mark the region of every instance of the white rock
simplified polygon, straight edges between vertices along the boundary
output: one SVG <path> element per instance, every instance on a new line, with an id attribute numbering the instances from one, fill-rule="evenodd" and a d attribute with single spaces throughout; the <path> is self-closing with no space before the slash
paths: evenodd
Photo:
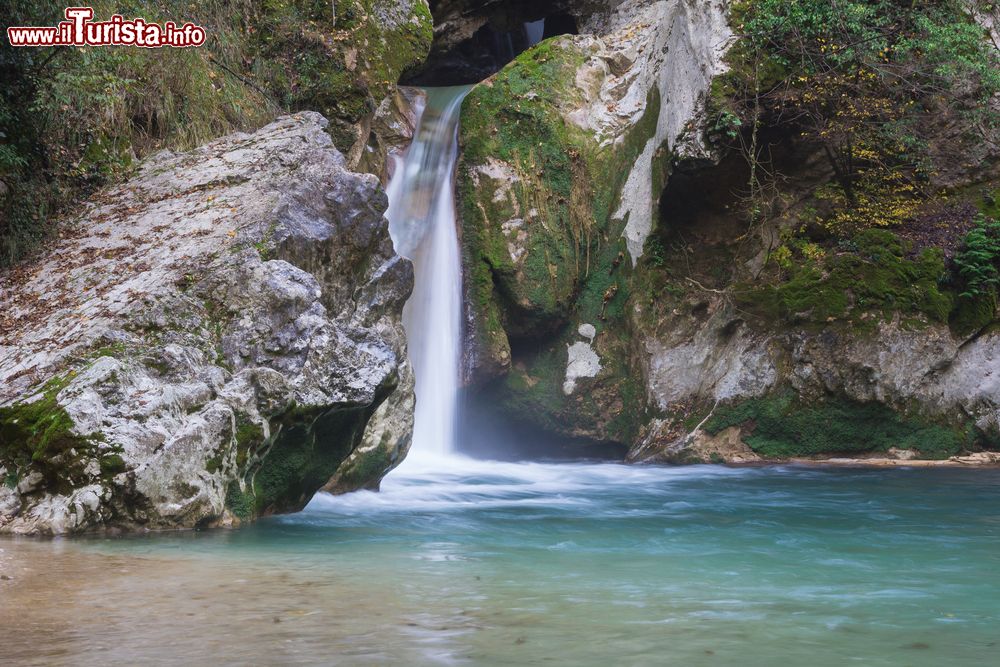
<path id="1" fill-rule="evenodd" d="M 568 357 L 565 380 L 563 386 L 563 394 L 570 395 L 575 391 L 577 378 L 595 378 L 602 368 L 599 357 L 589 343 L 577 342 L 567 346 Z"/>

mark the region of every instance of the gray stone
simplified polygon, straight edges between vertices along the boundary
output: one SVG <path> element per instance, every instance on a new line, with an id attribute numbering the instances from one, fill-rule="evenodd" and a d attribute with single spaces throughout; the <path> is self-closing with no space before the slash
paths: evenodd
<path id="1" fill-rule="evenodd" d="M 408 447 L 412 385 L 400 312 L 412 286 L 412 267 L 394 253 L 383 215 L 387 202 L 376 177 L 346 172 L 343 157 L 332 147 L 323 116 L 308 112 L 282 118 L 252 134 L 237 133 L 183 154 L 161 152 L 146 160 L 132 179 L 95 197 L 40 259 L 0 277 L 0 313 L 7 314 L 0 335 L 0 406 L 16 407 L 58 378 L 57 404 L 73 422 L 72 433 L 88 439 L 72 453 L 82 458 L 79 476 L 53 487 L 32 467 L 0 459 L 0 468 L 19 479 L 14 490 L 0 483 L 0 532 L 60 534 L 108 527 L 160 529 L 236 522 L 225 501 L 232 487 L 249 493 L 252 507 L 239 518 L 300 508 L 327 478 L 304 489 L 282 487 L 261 492 L 253 477 L 286 443 L 281 432 L 289 411 L 319 415 L 302 428 L 336 418 L 343 428 L 316 441 L 323 463 L 301 473 L 307 478 L 330 473 L 356 449 L 382 442 L 385 464 L 365 466 L 363 484 L 374 484 Z M 123 466 L 100 466 L 118 455 Z M 373 412 L 378 423 L 365 430 Z"/>

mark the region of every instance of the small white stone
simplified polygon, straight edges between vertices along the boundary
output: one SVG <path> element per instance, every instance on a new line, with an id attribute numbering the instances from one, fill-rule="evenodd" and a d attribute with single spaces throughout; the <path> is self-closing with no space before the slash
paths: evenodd
<path id="1" fill-rule="evenodd" d="M 576 379 L 583 377 L 595 377 L 602 369 L 599 357 L 589 343 L 577 342 L 568 346 L 568 360 L 565 380 L 563 386 L 564 395 L 571 395 L 576 387 Z"/>

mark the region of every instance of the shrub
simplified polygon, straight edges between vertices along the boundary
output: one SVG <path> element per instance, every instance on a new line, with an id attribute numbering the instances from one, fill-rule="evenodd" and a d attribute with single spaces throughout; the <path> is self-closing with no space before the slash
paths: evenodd
<path id="1" fill-rule="evenodd" d="M 953 260 L 956 272 L 961 280 L 962 288 L 961 297 L 972 298 L 994 292 L 1000 284 L 1000 271 L 997 266 L 1000 262 L 1000 221 L 979 216 L 975 227 L 966 236 L 962 248 L 955 256 Z"/>

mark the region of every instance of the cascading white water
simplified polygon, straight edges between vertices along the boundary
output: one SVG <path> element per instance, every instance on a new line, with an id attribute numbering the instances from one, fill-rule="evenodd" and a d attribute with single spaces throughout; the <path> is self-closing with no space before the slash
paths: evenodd
<path id="1" fill-rule="evenodd" d="M 428 88 L 426 103 L 420 114 L 416 134 L 404 157 L 396 160 L 394 172 L 387 189 L 389 229 L 397 253 L 413 261 L 415 275 L 414 290 L 402 313 L 409 353 L 415 376 L 416 403 L 413 442 L 406 461 L 410 463 L 443 457 L 454 450 L 461 347 L 461 265 L 456 226 L 454 190 L 454 170 L 458 150 L 457 133 L 461 104 L 470 86 Z"/>
<path id="2" fill-rule="evenodd" d="M 525 22 L 524 27 L 528 42 L 529 47 L 541 42 L 544 34 L 545 24 L 545 19 L 535 21 L 526 23 Z"/>

